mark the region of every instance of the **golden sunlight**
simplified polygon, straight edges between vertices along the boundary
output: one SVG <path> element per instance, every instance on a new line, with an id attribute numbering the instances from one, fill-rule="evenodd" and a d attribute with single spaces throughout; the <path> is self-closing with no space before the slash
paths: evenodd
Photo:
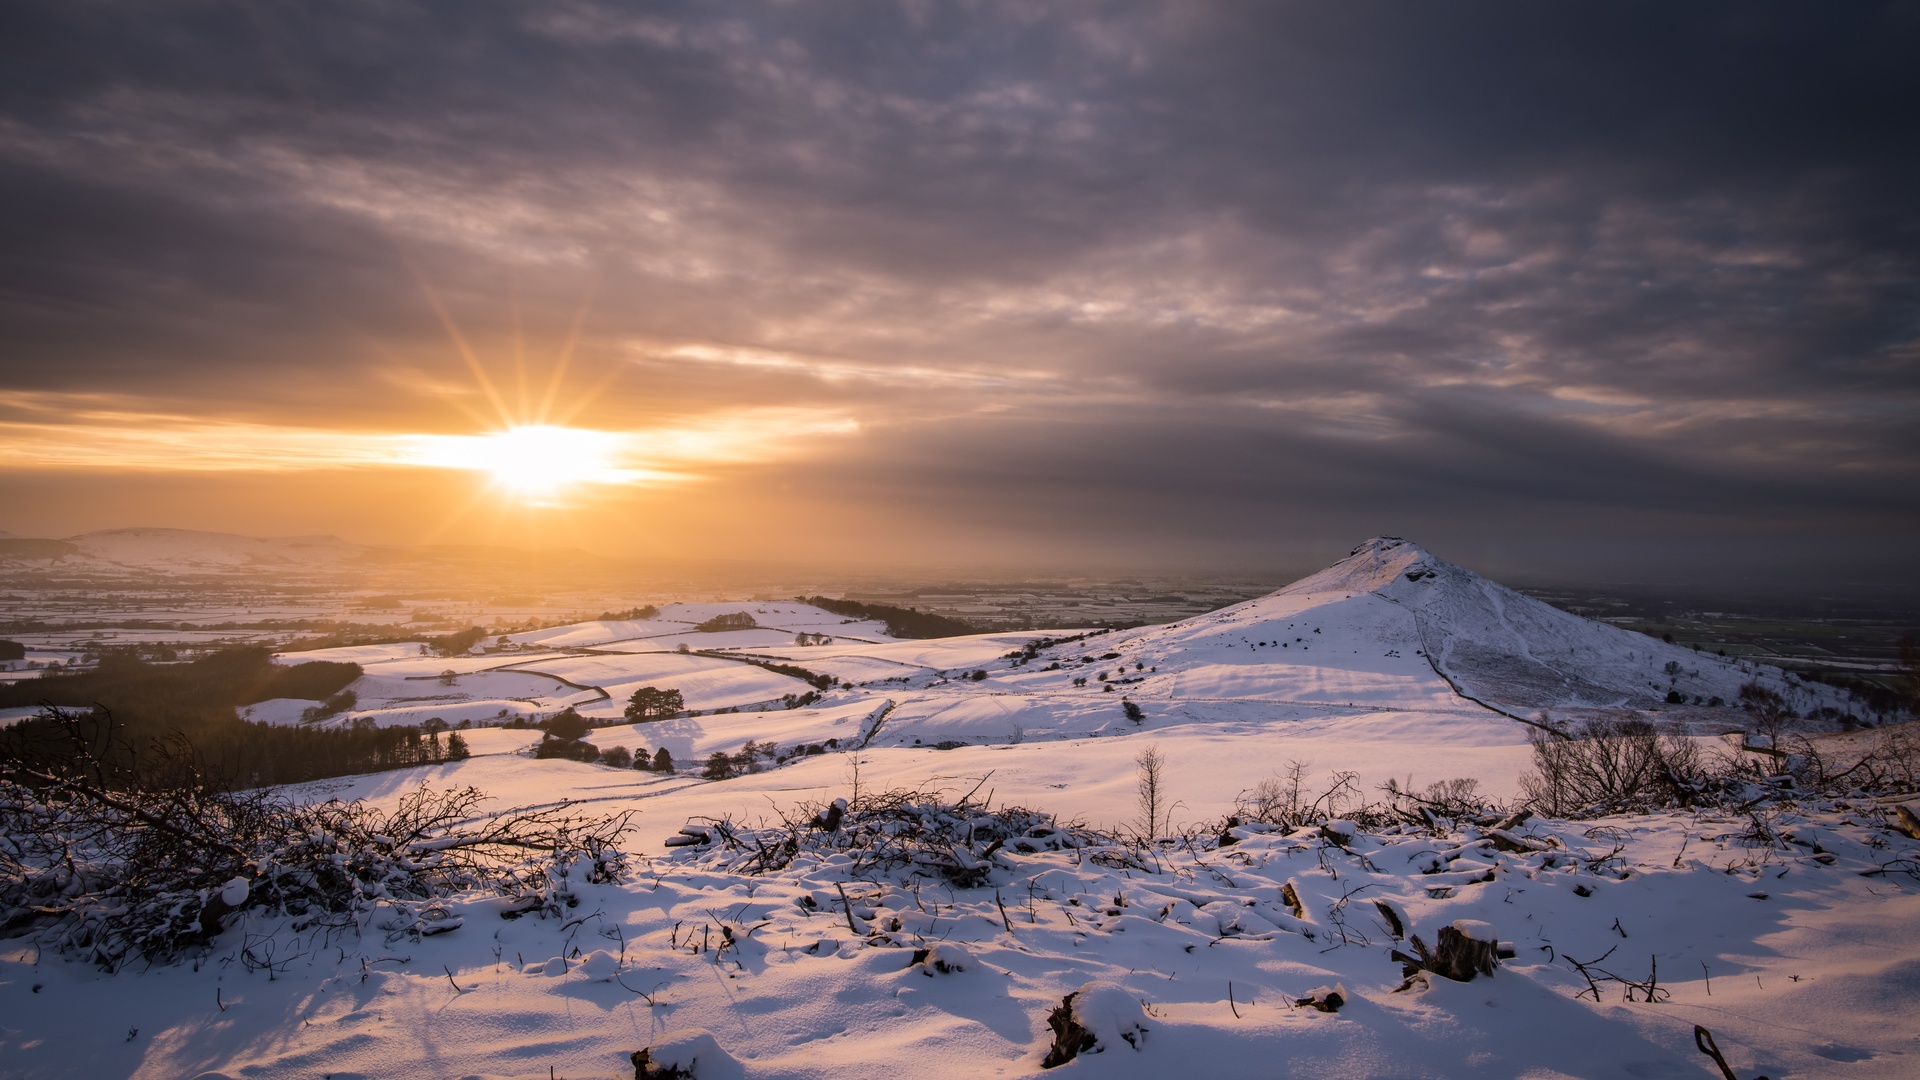
<path id="1" fill-rule="evenodd" d="M 472 435 L 383 432 L 202 418 L 138 408 L 141 403 L 105 395 L 50 395 L 0 389 L 0 460 L 12 469 L 162 472 L 179 474 L 315 472 L 422 468 L 456 470 L 488 479 L 475 498 L 488 494 L 527 506 L 553 507 L 627 490 L 668 487 L 714 479 L 738 468 L 790 462 L 827 452 L 830 444 L 859 434 L 861 424 L 841 410 L 782 407 L 721 410 L 625 430 L 604 430 L 560 424 L 500 422 Z"/>
<path id="2" fill-rule="evenodd" d="M 641 478 L 641 474 L 616 464 L 625 449 L 626 437 L 615 433 L 548 425 L 527 425 L 476 436 L 417 436 L 417 463 L 488 473 L 497 488 L 529 502 L 545 502 L 585 484 L 626 484 Z"/>

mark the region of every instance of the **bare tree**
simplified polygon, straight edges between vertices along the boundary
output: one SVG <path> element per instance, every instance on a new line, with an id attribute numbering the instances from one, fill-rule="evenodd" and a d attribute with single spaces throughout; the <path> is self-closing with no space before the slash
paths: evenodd
<path id="1" fill-rule="evenodd" d="M 1697 747 L 1683 737 L 1663 735 L 1649 722 L 1630 717 L 1591 718 L 1570 732 L 1551 728 L 1529 732 L 1535 770 L 1520 777 L 1521 792 L 1529 804 L 1551 816 L 1571 816 L 1593 808 L 1613 810 L 1663 804 L 1669 801 L 1688 802 L 1705 779 L 1705 768 Z"/>
<path id="2" fill-rule="evenodd" d="M 1165 783 L 1166 758 L 1155 744 L 1142 750 L 1136 757 L 1137 783 L 1137 807 L 1140 812 L 1143 838 L 1150 841 L 1164 831 L 1171 808 L 1168 804 Z"/>
<path id="3" fill-rule="evenodd" d="M 1244 821 L 1265 823 L 1291 829 L 1307 824 L 1324 822 L 1353 810 L 1362 800 L 1357 771 L 1336 770 L 1328 774 L 1317 794 L 1305 784 L 1310 772 L 1310 763 L 1292 759 L 1282 774 L 1265 778 L 1250 790 L 1242 791 L 1236 799 L 1235 816 Z"/>
<path id="4" fill-rule="evenodd" d="M 1740 686 L 1739 697 L 1742 707 L 1752 715 L 1760 732 L 1768 737 L 1770 750 L 1775 760 L 1774 773 L 1779 773 L 1779 738 L 1789 721 L 1797 717 L 1780 694 L 1756 682 L 1749 682 Z"/>
<path id="5" fill-rule="evenodd" d="M 1303 790 L 1309 764 L 1296 759 L 1288 762 L 1284 776 L 1269 777 L 1262 780 L 1250 791 L 1241 793 L 1237 801 L 1237 815 L 1245 820 L 1284 826 L 1290 828 L 1300 824 L 1304 807 Z"/>

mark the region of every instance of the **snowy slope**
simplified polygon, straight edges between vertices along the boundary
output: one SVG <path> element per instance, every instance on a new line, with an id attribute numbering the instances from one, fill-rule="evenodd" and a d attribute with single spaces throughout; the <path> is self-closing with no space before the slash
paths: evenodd
<path id="1" fill-rule="evenodd" d="M 790 602 L 733 602 L 725 603 L 675 603 L 662 606 L 653 618 L 637 620 L 598 620 L 510 635 L 515 644 L 545 648 L 591 648 L 612 651 L 673 651 L 683 646 L 692 650 L 778 648 L 792 645 L 798 634 L 818 634 L 865 643 L 893 641 L 880 622 L 849 620 L 815 606 Z M 714 617 L 742 613 L 752 616 L 757 628 L 737 631 L 703 632 L 695 628 Z"/>
<path id="2" fill-rule="evenodd" d="M 1562 611 L 1434 556 L 1415 543 L 1384 536 L 1359 545 L 1345 560 L 1262 598 L 1128 637 L 1120 663 L 1143 660 L 1176 677 L 1141 689 L 1175 698 L 1212 697 L 1342 701 L 1400 707 L 1443 708 L 1456 691 L 1498 709 L 1530 717 L 1544 709 L 1661 708 L 1670 689 L 1692 698 L 1735 700 L 1743 683 L 1758 682 L 1779 692 L 1800 710 L 1845 703 L 1839 692 L 1789 676 L 1774 667 L 1704 654 Z"/>
<path id="3" fill-rule="evenodd" d="M 1559 610 L 1434 556 L 1409 541 L 1382 536 L 1361 545 L 1345 560 L 1282 591 L 1327 596 L 1339 590 L 1364 590 L 1409 610 L 1425 650 L 1436 666 L 1472 696 L 1511 709 L 1532 710 L 1568 706 L 1658 707 L 1672 688 L 1688 696 L 1735 700 L 1743 683 L 1758 681 L 1805 705 L 1840 703 L 1832 690 L 1786 677 L 1779 669 L 1756 663 L 1745 664 L 1668 643 Z M 1677 678 L 1664 672 L 1669 662 L 1680 666 Z"/>

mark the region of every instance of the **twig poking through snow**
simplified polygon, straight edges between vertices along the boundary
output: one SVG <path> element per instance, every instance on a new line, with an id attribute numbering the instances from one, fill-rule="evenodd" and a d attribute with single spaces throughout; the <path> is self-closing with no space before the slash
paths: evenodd
<path id="1" fill-rule="evenodd" d="M 851 909 L 850 901 L 841 883 L 835 881 L 835 887 L 843 903 L 843 909 L 850 932 L 858 936 L 860 932 L 855 925 Z"/>
<path id="2" fill-rule="evenodd" d="M 1696 1047 L 1715 1062 L 1725 1080 L 1738 1080 L 1737 1076 L 1727 1062 L 1718 1047 L 1711 1032 L 1702 1026 L 1695 1024 L 1694 1031 Z M 1768 1080 L 1763 1075 L 1756 1080 Z"/>

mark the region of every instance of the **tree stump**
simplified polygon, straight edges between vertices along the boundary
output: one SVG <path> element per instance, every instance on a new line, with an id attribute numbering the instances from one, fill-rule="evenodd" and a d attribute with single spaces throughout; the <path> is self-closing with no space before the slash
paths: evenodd
<path id="1" fill-rule="evenodd" d="M 1053 1042 L 1041 1063 L 1042 1069 L 1051 1069 L 1072 1060 L 1081 1052 L 1092 1049 L 1097 1043 L 1097 1037 L 1075 1018 L 1072 1005 L 1079 992 L 1066 994 L 1061 1004 L 1049 1013 L 1048 1023 L 1053 1032 Z"/>
<path id="2" fill-rule="evenodd" d="M 1347 1001 L 1347 992 L 1343 983 L 1332 987 L 1319 987 L 1309 992 L 1306 996 L 1294 999 L 1297 1007 L 1311 1008 L 1324 1013 L 1336 1013 Z"/>
<path id="3" fill-rule="evenodd" d="M 1423 970 L 1455 981 L 1468 982 L 1477 975 L 1491 975 L 1498 964 L 1498 941 L 1474 939 L 1453 924 L 1440 929 L 1435 946 L 1431 950 L 1417 933 L 1409 940 L 1418 956 L 1411 956 L 1394 949 L 1391 956 L 1402 963 L 1404 975 L 1409 979 Z"/>
<path id="4" fill-rule="evenodd" d="M 644 1048 L 631 1054 L 630 1059 L 635 1071 L 635 1080 L 692 1080 L 694 1074 L 675 1065 L 657 1066 L 652 1063 L 650 1049 Z"/>
<path id="5" fill-rule="evenodd" d="M 1904 805 L 1895 806 L 1895 825 L 1902 832 L 1911 838 L 1920 840 L 1920 816 L 1916 816 L 1913 810 Z"/>

